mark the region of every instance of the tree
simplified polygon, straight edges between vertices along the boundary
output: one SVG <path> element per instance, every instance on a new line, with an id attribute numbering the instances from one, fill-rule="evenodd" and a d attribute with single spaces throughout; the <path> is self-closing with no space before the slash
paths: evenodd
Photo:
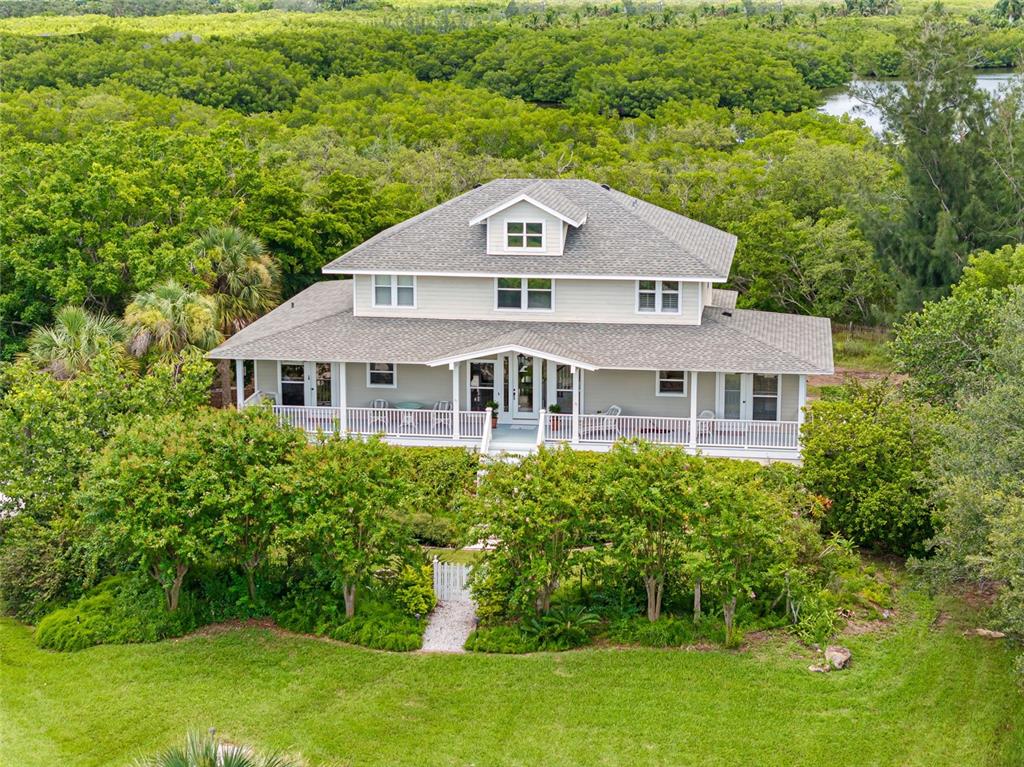
<path id="1" fill-rule="evenodd" d="M 125 320 L 129 333 L 129 350 L 137 357 L 151 356 L 159 360 L 172 360 L 188 349 L 210 350 L 221 341 L 221 336 L 216 327 L 216 307 L 213 300 L 170 280 L 148 291 L 137 294 L 125 310 Z"/>
<path id="2" fill-rule="evenodd" d="M 217 412 L 204 410 L 196 414 L 173 413 L 160 416 L 143 416 L 111 439 L 83 479 L 77 503 L 96 521 L 112 540 L 119 542 L 164 591 L 167 610 L 174 612 L 178 608 L 182 586 L 190 569 L 208 558 L 214 550 L 214 532 L 217 522 L 214 480 L 207 457 L 207 434 L 216 428 Z"/>
<path id="3" fill-rule="evenodd" d="M 246 578 L 249 600 L 254 603 L 257 599 L 255 574 L 268 559 L 272 546 L 278 541 L 291 517 L 291 509 L 285 489 L 288 483 L 287 475 L 294 470 L 291 459 L 306 443 L 305 434 L 296 429 L 280 426 L 271 412 L 262 408 L 248 408 L 240 412 L 222 411 L 220 416 L 205 418 L 204 451 L 203 459 L 206 465 L 208 507 L 216 516 L 212 536 L 217 549 L 225 558 L 240 567 Z"/>
<path id="4" fill-rule="evenodd" d="M 122 351 L 127 335 L 124 325 L 116 318 L 100 314 L 94 314 L 80 307 L 67 306 L 59 310 L 52 325 L 34 329 L 28 339 L 28 356 L 39 367 L 47 370 L 56 377 L 62 379 L 70 378 L 87 369 L 94 358 L 102 351 L 108 350 L 115 354 Z"/>
<path id="5" fill-rule="evenodd" d="M 576 551 L 588 541 L 597 524 L 592 509 L 594 490 L 594 458 L 566 447 L 558 450 L 541 449 L 517 462 L 494 461 L 489 465 L 473 500 L 471 534 L 474 540 L 496 538 L 495 548 L 485 554 L 483 569 L 489 576 L 514 584 L 502 597 L 513 614 L 548 613 L 553 593 L 570 571 Z"/>
<path id="6" fill-rule="evenodd" d="M 218 226 L 207 229 L 194 244 L 196 256 L 202 270 L 209 270 L 210 289 L 214 304 L 217 329 L 224 338 L 228 338 L 275 307 L 280 298 L 280 270 L 277 262 L 258 238 L 236 227 Z M 218 365 L 223 408 L 231 405 L 231 360 L 220 360 Z"/>
<path id="7" fill-rule="evenodd" d="M 897 326 L 892 349 L 898 371 L 909 374 L 908 391 L 921 398 L 936 402 L 952 403 L 970 383 L 982 379 L 1003 326 L 999 317 L 1016 285 L 1024 284 L 1024 246 L 1007 246 L 991 252 L 979 251 L 971 256 L 960 280 L 952 289 L 951 295 L 937 302 L 927 303 L 920 312 L 906 316 Z"/>
<path id="8" fill-rule="evenodd" d="M 342 593 L 347 617 L 355 615 L 358 589 L 371 581 L 372 575 L 391 556 L 403 551 L 409 537 L 398 513 L 403 500 L 404 468 L 400 450 L 377 439 L 344 438 L 335 435 L 321 444 L 301 451 L 296 459 L 290 493 L 295 518 L 286 538 L 320 578 Z"/>
<path id="9" fill-rule="evenodd" d="M 666 580 L 671 570 L 685 571 L 694 551 L 691 542 L 698 510 L 704 500 L 701 494 L 702 459 L 688 456 L 682 450 L 660 447 L 643 442 L 619 443 L 613 449 L 600 480 L 606 522 L 613 549 L 626 568 L 639 573 L 643 580 L 647 597 L 647 618 L 654 623 L 660 617 Z"/>
<path id="10" fill-rule="evenodd" d="M 867 387 L 855 383 L 849 385 L 834 398 L 820 400 L 812 404 L 802 434 L 804 466 L 801 474 L 809 490 L 828 499 L 824 524 L 827 532 L 839 533 L 859 545 L 903 555 L 921 552 L 931 532 L 932 499 L 931 495 L 930 456 L 937 440 L 936 424 L 941 414 L 934 409 L 902 398 L 894 387 L 883 383 Z"/>

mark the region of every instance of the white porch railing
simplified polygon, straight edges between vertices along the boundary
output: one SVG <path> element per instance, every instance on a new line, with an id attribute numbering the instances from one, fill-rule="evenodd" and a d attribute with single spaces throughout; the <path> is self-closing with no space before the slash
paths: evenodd
<path id="1" fill-rule="evenodd" d="M 281 425 L 290 425 L 311 433 L 322 431 L 326 433 L 332 433 L 340 428 L 342 413 L 342 408 L 324 407 L 282 406 L 276 405 L 272 409 Z"/>
<path id="2" fill-rule="evenodd" d="M 799 423 L 795 421 L 772 421 L 717 419 L 697 419 L 697 446 L 740 448 L 797 449 L 799 445 Z"/>
<path id="3" fill-rule="evenodd" d="M 345 419 L 342 419 L 343 409 L 327 407 L 281 406 L 274 405 L 273 410 L 280 424 L 287 424 L 311 432 L 334 433 L 342 428 L 349 433 L 370 435 L 379 433 L 390 436 L 453 438 L 453 411 L 420 410 L 389 408 L 352 407 L 344 409 Z M 482 439 L 487 416 L 485 412 L 463 411 L 458 414 L 460 419 L 460 439 Z"/>
<path id="4" fill-rule="evenodd" d="M 640 439 L 654 443 L 684 445 L 689 443 L 690 425 L 689 419 L 673 417 L 642 416 L 579 415 L 579 442 L 607 442 L 622 439 Z M 571 435 L 571 417 L 561 416 L 559 427 L 561 433 Z"/>
<path id="5" fill-rule="evenodd" d="M 687 446 L 691 444 L 691 420 L 687 418 L 652 416 L 614 416 L 597 414 L 593 415 L 579 415 L 579 443 L 610 443 L 622 439 L 640 439 L 655 443 Z M 796 450 L 799 446 L 799 423 L 795 421 L 768 421 L 717 419 L 697 419 L 696 446 L 742 449 L 758 448 Z M 569 441 L 572 435 L 572 416 L 546 413 L 544 425 L 545 441 L 550 442 Z"/>
<path id="6" fill-rule="evenodd" d="M 459 415 L 460 417 L 460 434 L 461 438 L 466 438 L 479 439 L 484 435 L 485 423 L 489 423 L 489 416 L 490 410 L 486 411 L 461 411 Z"/>

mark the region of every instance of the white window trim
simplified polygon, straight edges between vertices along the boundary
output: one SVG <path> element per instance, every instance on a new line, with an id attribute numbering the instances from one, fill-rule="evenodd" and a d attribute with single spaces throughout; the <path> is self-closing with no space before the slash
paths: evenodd
<path id="1" fill-rule="evenodd" d="M 655 378 L 655 396 L 660 397 L 687 397 L 689 392 L 689 379 L 690 375 L 689 371 L 667 370 L 654 370 Z M 684 374 L 683 381 L 683 392 L 665 392 L 661 391 L 661 381 L 670 379 L 662 379 L 662 372 L 681 372 Z"/>
<path id="2" fill-rule="evenodd" d="M 780 422 L 782 413 L 781 402 L 783 383 L 781 374 L 776 374 L 763 373 L 761 374 L 750 374 L 751 378 L 750 391 L 750 412 L 751 420 L 764 420 L 764 422 Z M 776 394 L 775 392 L 776 407 L 775 412 L 776 416 L 773 421 L 762 419 L 754 419 L 753 412 L 755 398 L 770 398 L 771 395 L 759 394 L 755 394 L 753 386 L 755 375 L 767 376 L 773 376 L 776 380 Z"/>
<path id="3" fill-rule="evenodd" d="M 407 310 L 417 308 L 418 296 L 418 290 L 417 277 L 412 275 L 413 304 L 409 305 L 400 305 L 397 303 L 398 293 L 398 276 L 408 276 L 410 275 L 382 274 L 372 274 L 370 280 L 371 304 L 373 308 L 389 308 Z M 377 302 L 376 290 L 377 286 L 376 282 L 379 277 L 388 277 L 390 280 L 390 287 L 391 303 L 383 304 Z"/>
<path id="4" fill-rule="evenodd" d="M 389 363 L 375 362 L 373 363 L 366 363 L 366 384 L 367 388 L 385 388 L 394 389 L 398 387 L 397 379 L 398 369 L 396 363 Z M 392 366 L 392 383 L 390 384 L 371 383 L 371 364 L 388 364 Z"/>
<path id="5" fill-rule="evenodd" d="M 530 312 L 551 313 L 555 311 L 556 297 L 556 280 L 551 279 L 551 308 L 528 308 L 528 289 L 527 287 L 529 279 L 549 279 L 547 278 L 534 278 L 520 277 L 513 275 L 501 278 L 495 277 L 493 281 L 494 287 L 494 310 L 500 312 L 511 312 L 515 313 Z M 498 297 L 499 279 L 520 279 L 520 284 L 521 304 L 521 308 L 507 307 L 503 307 L 499 306 Z M 506 290 L 513 290 L 510 288 L 503 288 Z"/>
<path id="6" fill-rule="evenodd" d="M 533 254 L 544 253 L 547 248 L 546 236 L 547 232 L 546 222 L 542 219 L 521 218 L 517 218 L 504 219 L 502 235 L 503 237 L 502 244 L 504 252 L 513 253 L 528 253 Z M 524 226 L 523 238 L 524 236 L 524 247 L 512 247 L 508 245 L 508 238 L 510 234 L 507 227 L 511 223 L 522 223 Z M 527 224 L 541 224 L 541 243 L 540 247 L 526 247 L 526 233 L 525 229 Z M 515 232 L 511 236 L 518 236 Z"/>
<path id="7" fill-rule="evenodd" d="M 682 280 L 643 280 L 637 279 L 635 285 L 635 313 L 641 315 L 682 315 L 683 299 Z M 640 306 L 641 282 L 655 282 L 655 288 L 653 292 L 655 293 L 656 303 L 655 309 L 651 311 L 641 310 Z M 677 308 L 674 310 L 664 310 L 662 306 L 663 298 L 663 282 L 676 282 L 678 287 L 676 294 L 678 297 Z M 646 290 L 642 292 L 652 292 Z"/>

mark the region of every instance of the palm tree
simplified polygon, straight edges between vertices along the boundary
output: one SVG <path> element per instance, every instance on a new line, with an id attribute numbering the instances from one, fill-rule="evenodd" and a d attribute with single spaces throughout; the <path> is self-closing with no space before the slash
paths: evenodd
<path id="1" fill-rule="evenodd" d="M 129 332 L 128 349 L 136 357 L 151 355 L 163 360 L 173 360 L 189 347 L 208 351 L 221 341 L 221 336 L 216 325 L 216 306 L 212 298 L 198 293 L 170 280 L 148 291 L 137 293 L 126 309 L 124 320 Z"/>
<path id="2" fill-rule="evenodd" d="M 57 312 L 52 326 L 35 328 L 29 336 L 27 356 L 39 366 L 49 371 L 58 379 L 67 379 L 88 368 L 92 359 L 102 350 L 113 350 L 119 354 L 127 335 L 126 327 L 117 318 L 105 315 L 94 314 L 81 307 L 67 306 Z"/>
<path id="3" fill-rule="evenodd" d="M 194 244 L 197 261 L 210 267 L 210 287 L 216 310 L 216 326 L 224 338 L 229 337 L 251 323 L 276 306 L 280 298 L 280 270 L 277 262 L 257 237 L 233 226 L 214 226 L 204 232 Z M 231 372 L 229 359 L 218 362 L 221 384 L 222 406 L 229 407 L 231 399 Z"/>
<path id="4" fill-rule="evenodd" d="M 152 757 L 134 762 L 137 767 L 297 767 L 295 762 L 276 755 L 260 755 L 244 747 L 225 744 L 217 738 L 212 728 L 207 736 L 190 732 L 184 745 L 174 746 Z"/>

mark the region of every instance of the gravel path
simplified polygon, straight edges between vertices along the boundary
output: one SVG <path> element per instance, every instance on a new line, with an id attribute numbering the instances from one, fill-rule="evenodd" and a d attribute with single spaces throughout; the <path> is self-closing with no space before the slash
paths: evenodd
<path id="1" fill-rule="evenodd" d="M 424 633 L 422 650 L 428 652 L 443 652 L 460 653 L 464 652 L 464 644 L 475 624 L 475 604 L 469 600 L 452 600 L 438 603 L 430 618 Z"/>

